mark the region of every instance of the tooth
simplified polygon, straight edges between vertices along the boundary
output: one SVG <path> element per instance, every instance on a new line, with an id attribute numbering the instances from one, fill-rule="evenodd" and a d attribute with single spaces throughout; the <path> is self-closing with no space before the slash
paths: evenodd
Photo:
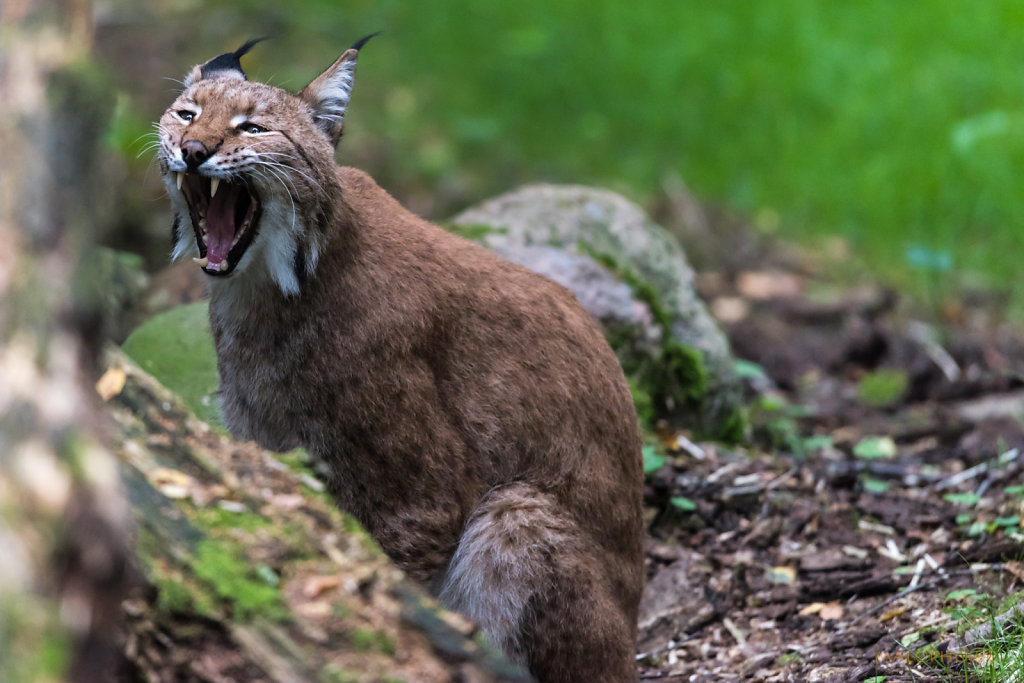
<path id="1" fill-rule="evenodd" d="M 199 221 L 199 225 L 202 231 L 205 232 L 207 228 L 206 218 L 201 218 Z"/>
<path id="2" fill-rule="evenodd" d="M 229 265 L 228 261 L 229 260 L 225 259 L 219 264 L 222 271 L 226 271 L 228 269 Z"/>
<path id="3" fill-rule="evenodd" d="M 184 172 L 177 172 L 176 177 L 177 189 L 180 191 L 182 187 L 184 178 Z"/>
<path id="4" fill-rule="evenodd" d="M 201 258 L 193 258 L 193 261 L 198 264 L 202 269 L 208 266 L 209 262 L 207 257 L 203 257 Z"/>
<path id="5" fill-rule="evenodd" d="M 214 197 L 218 189 L 220 182 L 220 178 L 211 178 L 210 189 L 210 195 L 211 199 Z"/>

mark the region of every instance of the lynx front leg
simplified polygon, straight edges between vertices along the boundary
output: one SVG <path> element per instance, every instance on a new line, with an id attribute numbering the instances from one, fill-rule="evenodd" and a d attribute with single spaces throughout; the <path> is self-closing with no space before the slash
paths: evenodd
<path id="1" fill-rule="evenodd" d="M 473 513 L 449 567 L 439 598 L 450 607 L 474 619 L 497 646 L 541 681 L 635 681 L 635 605 L 639 597 L 640 579 L 632 569 L 630 559 L 611 555 L 588 536 L 551 495 L 545 494 L 528 484 L 517 483 L 491 491 Z"/>

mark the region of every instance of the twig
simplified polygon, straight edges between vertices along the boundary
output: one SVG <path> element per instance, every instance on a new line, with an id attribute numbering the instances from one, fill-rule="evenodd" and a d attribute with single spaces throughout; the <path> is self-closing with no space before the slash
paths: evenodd
<path id="1" fill-rule="evenodd" d="M 635 659 L 638 661 L 676 649 L 681 645 L 698 637 L 694 634 L 686 637 L 680 640 L 669 640 L 667 646 L 643 653 L 636 654 Z"/>
<path id="2" fill-rule="evenodd" d="M 1010 463 L 1018 459 L 1021 455 L 1021 451 L 1017 448 L 1013 448 L 1001 454 L 992 460 L 986 461 L 951 476 L 935 485 L 935 489 L 939 491 L 956 486 L 969 480 L 996 467 L 1002 466 Z"/>
<path id="3" fill-rule="evenodd" d="M 938 342 L 935 338 L 934 330 L 928 325 L 914 320 L 908 326 L 908 336 L 918 342 L 923 348 L 926 354 L 941 371 L 949 382 L 954 382 L 960 377 L 961 371 L 956 361 Z"/>
<path id="4" fill-rule="evenodd" d="M 998 571 L 1002 569 L 1002 564 L 994 563 L 957 571 L 941 574 L 929 580 L 907 588 L 897 593 L 892 595 L 855 618 L 851 623 L 856 623 L 874 614 L 898 600 L 914 592 L 927 588 L 931 588 L 951 578 L 960 576 L 975 575 L 983 571 L 994 570 Z"/>
<path id="5" fill-rule="evenodd" d="M 745 645 L 747 641 L 746 636 L 732 620 L 727 617 L 722 620 L 723 625 L 741 647 Z"/>

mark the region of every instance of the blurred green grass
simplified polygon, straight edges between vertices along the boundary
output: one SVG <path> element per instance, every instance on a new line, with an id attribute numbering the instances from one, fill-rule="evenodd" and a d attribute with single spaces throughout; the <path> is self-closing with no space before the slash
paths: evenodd
<path id="1" fill-rule="evenodd" d="M 178 71 L 258 34 L 277 36 L 245 59 L 253 77 L 298 89 L 357 38 L 379 29 L 385 32 L 365 48 L 340 160 L 367 166 L 398 194 L 435 191 L 468 203 L 529 180 L 596 183 L 618 189 L 643 202 L 656 196 L 665 174 L 679 173 L 698 195 L 742 211 L 754 219 L 777 216 L 782 236 L 811 243 L 821 235 L 841 235 L 875 269 L 896 286 L 931 291 L 966 281 L 1012 291 L 1024 238 L 1017 186 L 1024 155 L 1024 6 L 1018 1 L 864 0 L 855 3 L 797 0 L 766 2 L 559 0 L 401 2 L 397 0 L 308 1 L 271 8 L 253 0 L 165 0 L 150 10 L 160 22 L 150 30 L 177 32 L 181 49 L 165 58 Z M 139 121 L 135 112 L 118 120 Z"/>

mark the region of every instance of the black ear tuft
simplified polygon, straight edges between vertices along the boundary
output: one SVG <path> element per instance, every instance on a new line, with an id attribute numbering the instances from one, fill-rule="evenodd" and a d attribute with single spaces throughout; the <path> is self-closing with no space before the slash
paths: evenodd
<path id="1" fill-rule="evenodd" d="M 258 43 L 268 39 L 266 36 L 249 40 L 243 45 L 235 51 L 231 53 L 226 53 L 212 59 L 201 66 L 201 78 L 208 78 L 217 72 L 226 71 L 234 71 L 241 75 L 244 80 L 247 77 L 241 67 L 240 58 L 250 51 L 251 48 Z"/>
<path id="2" fill-rule="evenodd" d="M 376 36 L 383 32 L 379 31 L 364 37 L 352 45 L 351 49 L 358 51 L 371 39 Z"/>

